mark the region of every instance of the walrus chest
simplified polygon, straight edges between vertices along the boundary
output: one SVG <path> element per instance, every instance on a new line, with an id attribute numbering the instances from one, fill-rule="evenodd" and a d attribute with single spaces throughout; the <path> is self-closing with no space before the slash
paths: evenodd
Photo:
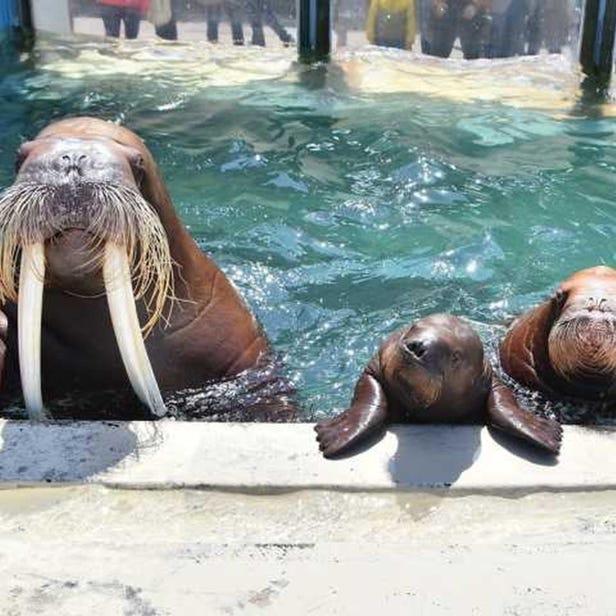
<path id="1" fill-rule="evenodd" d="M 84 299 L 60 293 L 50 292 L 45 295 L 41 328 L 41 380 L 45 395 L 52 396 L 78 391 L 114 390 L 121 391 L 131 388 L 118 347 L 105 298 Z M 258 357 L 267 355 L 267 340 L 256 331 L 246 346 L 239 344 L 237 328 L 230 327 L 225 323 L 213 323 L 207 327 L 207 335 L 203 335 L 203 327 L 196 321 L 174 332 L 172 328 L 156 328 L 145 340 L 148 355 L 160 386 L 163 390 L 177 390 L 188 387 L 197 387 L 208 381 L 236 374 L 255 363 Z M 5 382 L 11 390 L 18 391 L 20 386 L 18 347 L 18 331 L 17 307 L 11 303 L 4 307 L 9 321 Z"/>
<path id="2" fill-rule="evenodd" d="M 403 423 L 447 423 L 480 424 L 485 422 L 485 403 L 488 393 L 486 386 L 482 386 L 477 392 L 469 393 L 464 396 L 455 396 L 443 395 L 436 398 L 428 404 L 413 396 L 413 392 L 408 390 L 403 392 L 395 388 L 385 387 L 391 421 Z"/>
<path id="3" fill-rule="evenodd" d="M 123 389 L 129 387 L 122 361 L 108 316 L 94 309 L 80 317 L 69 309 L 61 320 L 43 318 L 41 330 L 41 373 L 43 390 L 50 394 L 65 393 L 74 390 L 86 390 L 100 388 Z M 14 306 L 7 306 L 6 310 L 9 321 L 7 346 L 6 379 L 13 390 L 19 387 L 18 326 Z"/>

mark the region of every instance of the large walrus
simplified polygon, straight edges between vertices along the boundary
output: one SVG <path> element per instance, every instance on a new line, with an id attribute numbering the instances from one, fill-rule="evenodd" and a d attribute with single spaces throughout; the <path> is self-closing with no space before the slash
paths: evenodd
<path id="1" fill-rule="evenodd" d="M 372 435 L 379 432 L 389 423 L 443 423 L 486 424 L 527 441 L 540 448 L 554 454 L 559 453 L 562 430 L 560 424 L 554 420 L 537 416 L 521 408 L 517 403 L 511 391 L 497 378 L 484 355 L 482 342 L 472 327 L 457 317 L 447 314 L 436 314 L 421 319 L 412 325 L 399 330 L 387 337 L 358 380 L 350 408 L 334 418 L 316 425 L 317 439 L 325 457 L 333 457 L 346 453 Z"/>
<path id="2" fill-rule="evenodd" d="M 123 127 L 94 118 L 82 117 L 54 122 L 19 149 L 14 184 L 0 194 L 0 299 L 3 311 L 0 334 L 5 343 L 1 348 L 2 394 L 22 394 L 30 417 L 45 417 L 44 401 L 73 393 L 132 390 L 153 416 L 167 413 L 161 390 L 176 391 L 226 379 L 260 366 L 270 354 L 267 338 L 233 286 L 213 261 L 202 253 L 180 221 L 150 152 L 138 136 Z M 272 403 L 279 415 L 292 408 L 284 394 Z M 117 415 L 124 418 L 127 411 L 118 408 Z"/>
<path id="3" fill-rule="evenodd" d="M 525 386 L 543 393 L 553 398 L 572 397 L 587 400 L 614 400 L 616 396 L 616 269 L 600 266 L 579 271 L 564 281 L 552 296 L 514 321 L 500 345 L 500 358 L 503 369 L 512 377 Z"/>

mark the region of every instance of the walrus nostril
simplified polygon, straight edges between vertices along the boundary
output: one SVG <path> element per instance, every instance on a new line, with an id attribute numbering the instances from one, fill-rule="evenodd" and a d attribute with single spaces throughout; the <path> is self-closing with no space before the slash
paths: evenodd
<path id="1" fill-rule="evenodd" d="M 420 358 L 425 354 L 426 350 L 426 346 L 423 342 L 419 341 L 411 341 L 404 344 L 406 350 L 411 354 L 418 358 Z"/>
<path id="2" fill-rule="evenodd" d="M 606 298 L 599 298 L 589 297 L 586 303 L 585 309 L 589 312 L 592 312 L 596 310 L 601 312 L 605 312 L 610 310 L 610 306 Z"/>
<path id="3" fill-rule="evenodd" d="M 61 170 L 68 174 L 75 171 L 80 175 L 82 174 L 84 165 L 88 159 L 88 156 L 85 154 L 67 154 L 60 155 L 60 166 Z"/>

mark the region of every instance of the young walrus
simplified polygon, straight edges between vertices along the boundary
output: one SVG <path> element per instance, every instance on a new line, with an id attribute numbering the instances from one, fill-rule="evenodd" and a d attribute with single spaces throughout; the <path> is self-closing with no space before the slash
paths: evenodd
<path id="1" fill-rule="evenodd" d="M 498 379 L 484 355 L 482 342 L 472 327 L 457 317 L 447 314 L 435 314 L 421 319 L 410 326 L 399 330 L 387 337 L 358 380 L 350 408 L 331 420 L 320 422 L 315 427 L 321 451 L 326 458 L 346 453 L 358 444 L 384 428 L 388 423 L 443 423 L 486 424 L 529 442 L 536 446 L 553 454 L 559 453 L 562 431 L 560 424 L 553 420 L 537 416 L 521 408 L 517 403 L 511 391 Z"/>

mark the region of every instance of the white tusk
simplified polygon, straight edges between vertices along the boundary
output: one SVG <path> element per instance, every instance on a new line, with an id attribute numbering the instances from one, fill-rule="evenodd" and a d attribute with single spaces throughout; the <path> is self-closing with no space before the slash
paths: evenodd
<path id="1" fill-rule="evenodd" d="M 45 265 L 44 246 L 42 242 L 38 242 L 22 246 L 22 251 L 18 300 L 18 342 L 19 362 L 22 391 L 29 418 L 35 420 L 42 420 L 48 416 L 43 404 L 41 384 L 41 326 Z"/>
<path id="2" fill-rule="evenodd" d="M 138 319 L 131 280 L 129 264 L 126 249 L 112 242 L 106 242 L 103 272 L 107 297 L 113 328 L 118 346 L 128 377 L 137 396 L 157 416 L 162 416 L 167 413 L 144 343 Z"/>

